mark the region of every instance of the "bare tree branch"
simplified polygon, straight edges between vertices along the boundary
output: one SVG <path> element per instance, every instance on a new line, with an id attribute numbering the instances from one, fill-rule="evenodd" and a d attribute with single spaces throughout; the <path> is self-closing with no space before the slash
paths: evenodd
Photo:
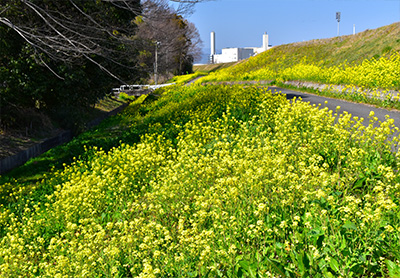
<path id="1" fill-rule="evenodd" d="M 180 5 L 174 12 L 166 0 L 146 0 L 142 3 L 138 0 L 114 0 L 88 1 L 70 0 L 66 1 L 46 0 L 10 0 L 5 4 L 0 4 L 0 24 L 4 24 L 16 32 L 30 45 L 34 48 L 37 54 L 43 53 L 52 60 L 70 64 L 77 64 L 82 63 L 86 60 L 90 61 L 115 78 L 120 80 L 110 67 L 112 65 L 128 69 L 141 68 L 132 62 L 135 56 L 134 52 L 140 50 L 142 43 L 134 39 L 136 26 L 131 22 L 137 16 L 143 14 L 144 19 L 147 15 L 146 9 L 152 9 L 159 17 L 148 18 L 146 22 L 155 21 L 152 28 L 158 28 L 160 21 L 165 20 L 163 11 L 168 10 L 169 14 L 176 13 L 191 12 L 194 4 L 208 0 L 170 0 Z M 124 17 L 122 21 L 119 16 L 112 18 L 115 13 L 119 13 Z M 106 63 L 100 61 L 94 56 L 103 58 Z M 40 62 L 50 69 L 41 57 Z M 169 51 L 174 51 L 172 45 L 165 48 L 171 48 Z"/>
<path id="2" fill-rule="evenodd" d="M 188 15 L 192 13 L 193 13 L 194 7 L 197 4 L 202 2 L 215 1 L 213 0 L 170 0 L 170 2 L 179 3 L 178 7 L 175 11 L 179 14 Z"/>

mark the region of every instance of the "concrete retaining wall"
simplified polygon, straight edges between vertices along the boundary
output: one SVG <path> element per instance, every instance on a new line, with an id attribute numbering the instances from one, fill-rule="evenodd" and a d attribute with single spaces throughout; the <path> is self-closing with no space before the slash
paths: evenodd
<path id="1" fill-rule="evenodd" d="M 54 147 L 64 143 L 69 142 L 72 138 L 72 131 L 67 131 L 62 133 L 55 137 L 46 140 L 14 155 L 4 158 L 0 160 L 0 174 L 2 174 L 13 169 L 14 168 L 22 165 L 30 159 L 35 157 L 49 150 Z"/>
<path id="2" fill-rule="evenodd" d="M 73 137 L 72 131 L 65 131 L 57 136 L 46 140 L 14 155 L 4 158 L 0 160 L 0 175 L 5 173 L 17 167 L 22 165 L 30 159 L 36 157 L 53 148 L 57 146 L 70 141 Z M 93 127 L 101 123 L 101 121 L 108 117 L 115 115 L 124 109 L 128 105 L 123 103 L 123 105 L 109 112 L 102 117 L 96 119 L 87 124 L 88 129 Z"/>

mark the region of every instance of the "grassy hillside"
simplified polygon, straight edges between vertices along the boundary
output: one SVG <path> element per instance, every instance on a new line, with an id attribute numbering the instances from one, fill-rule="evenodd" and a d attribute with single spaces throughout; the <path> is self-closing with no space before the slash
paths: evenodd
<path id="1" fill-rule="evenodd" d="M 193 66 L 193 70 L 196 72 L 200 71 L 201 72 L 213 72 L 223 68 L 226 68 L 234 65 L 238 63 L 237 62 L 233 62 L 231 63 L 225 63 L 213 64 L 197 65 Z"/>
<path id="2" fill-rule="evenodd" d="M 386 89 L 400 89 L 400 23 L 393 24 L 373 30 L 368 30 L 359 34 L 328 39 L 311 41 L 278 46 L 238 64 L 212 73 L 201 81 L 252 80 L 269 80 L 279 82 L 291 80 L 299 80 L 342 85 L 351 85 L 373 89 L 377 88 Z"/>
<path id="3" fill-rule="evenodd" d="M 257 86 L 193 86 L 166 87 L 159 99 L 145 103 L 143 98 L 133 103 L 122 113 L 108 120 L 96 129 L 77 138 L 69 144 L 52 151 L 53 157 L 60 153 L 76 157 L 33 181 L 10 177 L 2 186 L 0 213 L 0 277 L 206 277 L 396 277 L 400 270 L 400 181 L 398 156 L 390 151 L 399 141 L 387 141 L 395 130 L 391 119 L 375 128 L 373 113 L 368 128 L 344 113 L 336 122 L 330 110 L 320 109 L 298 101 L 288 102 L 283 95 L 271 93 Z M 32 171 L 36 162 L 42 161 L 40 157 L 30 163 Z"/>
<path id="4" fill-rule="evenodd" d="M 236 64 L 216 70 L 198 81 L 198 83 L 230 81 L 268 81 L 272 84 L 289 87 L 296 86 L 296 88 L 328 96 L 385 107 L 400 109 L 400 60 L 400 22 L 373 30 L 369 30 L 353 35 L 332 38 L 277 46 L 267 51 Z"/>
<path id="5" fill-rule="evenodd" d="M 286 59 L 286 66 L 295 64 L 305 57 L 307 57 L 308 61 L 319 62 L 321 61 L 323 66 L 332 66 L 341 64 L 346 61 L 349 63 L 361 63 L 364 59 L 378 58 L 400 52 L 400 21 L 377 29 L 369 30 L 352 35 L 296 43 L 278 46 L 274 49 L 274 53 L 267 55 L 267 53 L 261 54 L 264 56 L 269 56 L 273 59 L 277 59 L 281 56 L 291 57 Z M 257 66 L 262 66 L 263 61 L 261 58 Z"/>
<path id="6" fill-rule="evenodd" d="M 239 71 L 243 68 L 249 69 L 253 71 L 257 70 L 269 64 L 277 63 L 279 61 L 278 65 L 284 67 L 288 67 L 298 63 L 305 59 L 309 62 L 321 62 L 323 66 L 332 66 L 339 65 L 347 61 L 347 63 L 360 63 L 366 59 L 386 57 L 394 53 L 400 53 L 400 21 L 377 29 L 369 30 L 352 35 L 294 43 L 277 46 L 268 51 L 247 60 L 247 62 L 241 63 L 236 66 L 228 64 L 234 72 Z"/>

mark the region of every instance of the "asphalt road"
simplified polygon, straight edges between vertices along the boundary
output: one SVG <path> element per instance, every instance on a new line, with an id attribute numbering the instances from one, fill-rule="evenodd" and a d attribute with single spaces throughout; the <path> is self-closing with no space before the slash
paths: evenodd
<path id="1" fill-rule="evenodd" d="M 341 107 L 339 113 L 346 111 L 351 114 L 360 118 L 364 118 L 364 124 L 368 126 L 368 119 L 370 111 L 374 111 L 378 121 L 385 121 L 385 116 L 389 115 L 390 118 L 394 119 L 394 125 L 400 128 L 400 112 L 396 111 L 392 111 L 364 104 L 350 102 L 316 95 L 295 91 L 282 88 L 274 87 L 269 87 L 272 92 L 276 92 L 280 91 L 287 96 L 287 99 L 299 98 L 301 97 L 303 101 L 308 102 L 316 105 L 321 104 L 321 107 L 327 107 L 331 110 L 336 111 L 336 107 L 339 106 Z M 329 102 L 325 105 L 325 101 Z"/>

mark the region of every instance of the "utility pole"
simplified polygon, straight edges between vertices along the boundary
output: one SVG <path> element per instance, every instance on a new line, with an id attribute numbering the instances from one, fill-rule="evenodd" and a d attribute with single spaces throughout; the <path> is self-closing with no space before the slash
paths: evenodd
<path id="1" fill-rule="evenodd" d="M 338 37 L 340 34 L 340 26 L 341 12 L 336 12 L 336 19 L 338 23 L 337 34 Z"/>
<path id="2" fill-rule="evenodd" d="M 161 43 L 157 41 L 156 40 L 155 47 L 155 58 L 154 73 L 154 77 L 155 85 L 158 85 L 158 48 Z"/>

